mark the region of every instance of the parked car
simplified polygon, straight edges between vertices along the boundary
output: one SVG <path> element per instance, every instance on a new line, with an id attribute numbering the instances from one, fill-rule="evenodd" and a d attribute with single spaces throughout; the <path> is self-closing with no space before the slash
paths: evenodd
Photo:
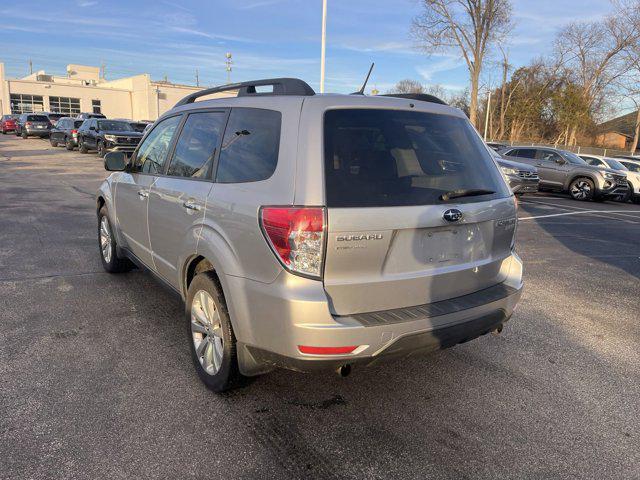
<path id="1" fill-rule="evenodd" d="M 65 146 L 67 150 L 73 150 L 77 145 L 78 131 L 84 120 L 79 120 L 69 117 L 64 117 L 59 119 L 56 125 L 51 130 L 49 138 L 52 146 L 56 148 L 59 144 Z"/>
<path id="2" fill-rule="evenodd" d="M 65 117 L 67 117 L 67 114 L 51 112 L 42 112 L 48 117 L 51 124 L 54 128 L 59 119 Z"/>
<path id="3" fill-rule="evenodd" d="M 504 148 L 508 147 L 508 145 L 506 144 L 501 143 L 497 142 L 486 142 L 486 143 L 489 147 L 495 151 L 498 151 Z"/>
<path id="4" fill-rule="evenodd" d="M 16 128 L 15 132 L 16 136 L 21 136 L 24 140 L 30 136 L 46 137 L 50 134 L 51 124 L 48 117 L 44 114 L 26 113 L 19 116 L 16 124 Z"/>
<path id="5" fill-rule="evenodd" d="M 128 153 L 132 153 L 142 137 L 141 133 L 134 130 L 129 121 L 107 120 L 93 118 L 84 121 L 81 126 L 78 132 L 78 148 L 80 153 L 86 153 L 90 150 L 97 150 L 98 156 L 103 157 L 107 151 L 120 151 Z"/>
<path id="6" fill-rule="evenodd" d="M 134 130 L 141 133 L 144 133 L 147 128 L 147 126 L 152 125 L 152 123 L 142 122 L 130 122 L 131 125 L 133 129 Z"/>
<path id="7" fill-rule="evenodd" d="M 195 370 L 208 387 L 219 392 L 235 385 L 239 378 L 268 372 L 277 366 L 300 370 L 332 368 L 346 375 L 354 364 L 368 365 L 388 356 L 404 357 L 413 353 L 449 347 L 501 328 L 513 312 L 522 290 L 522 264 L 514 250 L 516 207 L 514 197 L 475 130 L 460 110 L 431 102 L 388 96 L 316 95 L 305 82 L 295 79 L 274 79 L 203 90 L 189 95 L 156 121 L 128 162 L 120 151 L 105 155 L 105 168 L 112 172 L 97 191 L 98 235 L 102 263 L 107 272 L 127 271 L 134 263 L 149 269 L 184 298 L 186 305 L 185 325 Z M 239 90 L 238 98 L 195 99 L 230 89 Z M 272 93 L 256 93 L 257 86 L 272 86 Z"/>
<path id="8" fill-rule="evenodd" d="M 640 203 L 640 168 L 636 171 L 629 168 L 623 162 L 613 158 L 595 155 L 588 155 L 584 154 L 579 156 L 589 164 L 596 167 L 605 169 L 607 168 L 622 172 L 626 175 L 629 188 L 627 196 L 620 199 L 623 201 L 632 201 L 635 203 Z"/>
<path id="9" fill-rule="evenodd" d="M 3 115 L 0 119 L 0 131 L 5 134 L 9 132 L 15 132 L 16 126 L 17 115 Z"/>
<path id="10" fill-rule="evenodd" d="M 530 165 L 505 159 L 496 151 L 491 149 L 490 152 L 501 169 L 507 180 L 512 191 L 518 195 L 526 193 L 534 193 L 538 191 L 539 179 L 538 173 L 536 168 Z"/>
<path id="11" fill-rule="evenodd" d="M 76 119 L 87 120 L 85 119 L 97 118 L 104 119 L 108 118 L 103 114 L 89 113 L 84 112 L 79 114 L 76 117 Z"/>
<path id="12" fill-rule="evenodd" d="M 625 175 L 615 170 L 609 169 L 600 169 L 589 165 L 582 159 L 571 152 L 547 147 L 528 147 L 512 146 L 498 152 L 503 156 L 513 160 L 535 166 L 540 177 L 539 188 L 567 192 L 576 200 L 596 200 L 615 199 L 627 195 L 628 186 Z"/>

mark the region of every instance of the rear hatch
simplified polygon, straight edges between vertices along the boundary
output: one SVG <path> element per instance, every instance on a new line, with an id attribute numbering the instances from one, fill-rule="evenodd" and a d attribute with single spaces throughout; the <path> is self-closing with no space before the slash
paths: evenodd
<path id="1" fill-rule="evenodd" d="M 24 125 L 32 129 L 36 129 L 38 130 L 43 129 L 43 130 L 51 128 L 51 124 L 48 117 L 44 115 L 28 115 L 26 121 Z"/>
<path id="2" fill-rule="evenodd" d="M 508 187 L 478 136 L 466 119 L 453 115 L 415 111 L 380 109 L 338 109 L 326 111 L 324 118 L 325 191 L 328 212 L 327 243 L 324 272 L 324 286 L 334 314 L 341 315 L 387 310 L 429 303 L 461 296 L 487 288 L 504 281 L 507 273 L 503 267 L 504 260 L 510 255 L 516 223 L 514 202 Z"/>

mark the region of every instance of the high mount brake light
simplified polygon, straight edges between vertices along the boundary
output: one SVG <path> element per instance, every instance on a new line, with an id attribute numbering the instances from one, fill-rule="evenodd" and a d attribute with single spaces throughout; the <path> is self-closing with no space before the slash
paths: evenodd
<path id="1" fill-rule="evenodd" d="M 294 273 L 315 278 L 320 278 L 322 274 L 324 251 L 325 221 L 325 209 L 321 207 L 263 207 L 260 211 L 260 224 L 264 234 L 270 246 L 283 266 Z"/>

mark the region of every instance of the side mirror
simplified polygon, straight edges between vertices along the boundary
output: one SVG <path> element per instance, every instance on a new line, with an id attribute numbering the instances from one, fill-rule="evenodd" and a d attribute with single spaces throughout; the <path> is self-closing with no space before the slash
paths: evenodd
<path id="1" fill-rule="evenodd" d="M 105 170 L 110 171 L 124 171 L 127 165 L 127 161 L 125 153 L 120 151 L 113 151 L 106 154 L 104 158 L 104 166 Z"/>
<path id="2" fill-rule="evenodd" d="M 555 164 L 556 163 L 560 165 L 563 165 L 568 162 L 562 158 L 556 158 L 555 160 Z"/>

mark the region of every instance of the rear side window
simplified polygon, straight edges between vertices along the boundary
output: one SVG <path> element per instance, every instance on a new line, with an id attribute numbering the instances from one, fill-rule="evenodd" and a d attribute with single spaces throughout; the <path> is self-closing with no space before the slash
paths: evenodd
<path id="1" fill-rule="evenodd" d="M 368 207 L 435 204 L 443 201 L 439 197 L 444 193 L 460 189 L 481 189 L 496 192 L 492 194 L 456 199 L 458 203 L 483 201 L 510 195 L 505 183 L 484 145 L 469 123 L 465 119 L 447 115 L 410 111 L 367 109 L 341 109 L 326 111 L 324 121 L 325 177 L 327 207 Z"/>
<path id="2" fill-rule="evenodd" d="M 518 149 L 514 150 L 510 153 L 508 155 L 517 157 L 524 158 L 534 159 L 536 156 L 536 150 L 534 149 Z"/>
<path id="3" fill-rule="evenodd" d="M 216 181 L 220 183 L 236 183 L 253 182 L 267 179 L 274 173 L 277 164 L 281 123 L 281 113 L 276 111 L 250 108 L 232 108 L 223 140 L 217 170 Z"/>
<path id="4" fill-rule="evenodd" d="M 74 122 L 74 128 L 77 129 L 81 127 L 84 121 L 82 120 L 77 120 L 75 121 Z"/>
<path id="5" fill-rule="evenodd" d="M 167 174 L 173 176 L 196 178 L 206 178 L 215 156 L 226 116 L 224 112 L 204 112 L 189 114 L 176 145 L 174 156 L 169 166 Z"/>

